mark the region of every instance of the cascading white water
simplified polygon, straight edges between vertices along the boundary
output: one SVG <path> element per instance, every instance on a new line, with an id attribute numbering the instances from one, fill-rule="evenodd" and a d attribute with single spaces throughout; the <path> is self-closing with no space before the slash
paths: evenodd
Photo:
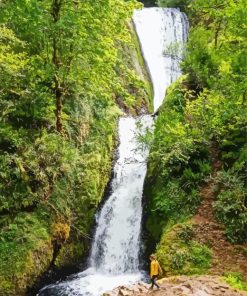
<path id="1" fill-rule="evenodd" d="M 179 66 L 182 56 L 182 48 L 185 41 L 186 43 L 188 32 L 188 27 L 189 27 L 187 18 L 185 14 L 174 8 L 143 8 L 145 9 L 135 11 L 133 19 L 140 42 L 145 61 L 148 67 L 152 82 L 154 91 L 154 112 L 158 109 L 162 103 L 168 86 L 173 82 L 182 74 Z"/>
<path id="2" fill-rule="evenodd" d="M 118 286 L 138 281 L 142 277 L 139 267 L 140 236 L 142 211 L 142 197 L 143 185 L 146 172 L 146 159 L 148 151 L 141 150 L 138 144 L 136 132 L 143 133 L 146 128 L 152 126 L 152 118 L 148 115 L 138 118 L 124 117 L 119 120 L 119 136 L 120 144 L 118 150 L 118 159 L 114 168 L 114 176 L 111 186 L 112 192 L 102 208 L 97 215 L 97 225 L 90 256 L 88 269 L 83 272 L 71 277 L 66 281 L 46 287 L 40 291 L 39 296 L 81 296 L 85 295 L 98 296 L 104 292 Z M 154 89 L 154 101 L 155 111 L 159 107 L 163 100 L 166 88 L 180 75 L 179 63 L 181 53 L 177 52 L 176 57 L 163 54 L 167 46 L 174 42 L 183 42 L 187 39 L 188 23 L 185 15 L 176 9 L 149 8 L 135 12 L 133 19 L 151 77 Z M 141 127 L 137 128 L 137 121 Z"/>
<path id="3" fill-rule="evenodd" d="M 143 184 L 146 172 L 146 166 L 145 159 L 147 155 L 147 151 L 138 151 L 138 144 L 135 133 L 136 131 L 136 119 L 132 118 L 121 118 L 119 125 L 120 146 L 119 147 L 119 157 L 114 169 L 114 178 L 112 184 L 112 193 L 102 209 L 99 213 L 97 219 L 97 227 L 90 260 L 90 265 L 101 272 L 106 272 L 112 274 L 122 274 L 128 272 L 138 272 L 139 241 L 142 211 L 142 205 L 141 201 L 142 197 Z M 141 120 L 143 128 L 150 125 L 152 121 L 149 116 L 144 116 Z"/>

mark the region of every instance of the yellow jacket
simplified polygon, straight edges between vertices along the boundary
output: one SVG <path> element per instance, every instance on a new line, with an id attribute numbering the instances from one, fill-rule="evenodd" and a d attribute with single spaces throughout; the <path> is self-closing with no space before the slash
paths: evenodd
<path id="1" fill-rule="evenodd" d="M 152 260 L 150 266 L 150 277 L 154 276 L 155 274 L 155 276 L 162 272 L 162 270 L 157 260 Z"/>

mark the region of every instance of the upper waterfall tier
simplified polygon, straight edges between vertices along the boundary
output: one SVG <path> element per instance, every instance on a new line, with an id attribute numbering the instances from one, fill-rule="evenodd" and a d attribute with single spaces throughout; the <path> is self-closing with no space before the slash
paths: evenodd
<path id="1" fill-rule="evenodd" d="M 154 94 L 154 112 L 158 109 L 162 103 L 166 92 L 167 87 L 181 75 L 180 64 L 182 53 L 183 44 L 186 42 L 188 33 L 188 21 L 186 15 L 179 10 L 174 8 L 143 8 L 145 9 L 135 11 L 133 19 L 140 42 L 142 50 L 150 75 L 153 84 Z"/>

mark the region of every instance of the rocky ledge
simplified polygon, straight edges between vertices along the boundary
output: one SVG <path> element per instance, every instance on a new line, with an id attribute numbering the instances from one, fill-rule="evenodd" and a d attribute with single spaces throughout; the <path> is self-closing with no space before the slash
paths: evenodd
<path id="1" fill-rule="evenodd" d="M 127 296 L 134 295 L 139 296 L 149 294 L 147 295 L 164 296 L 247 296 L 247 292 L 241 291 L 231 288 L 228 284 L 224 283 L 219 277 L 215 276 L 195 276 L 191 277 L 185 276 L 181 276 L 177 277 L 173 277 L 163 278 L 157 281 L 160 286 L 159 290 L 155 288 L 152 290 L 148 289 L 151 287 L 148 284 L 141 282 L 131 286 L 120 286 L 109 292 L 104 293 L 103 296 Z"/>

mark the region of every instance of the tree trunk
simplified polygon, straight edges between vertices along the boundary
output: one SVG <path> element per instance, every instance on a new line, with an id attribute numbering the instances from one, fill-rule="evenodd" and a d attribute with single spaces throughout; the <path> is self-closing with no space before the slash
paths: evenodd
<path id="1" fill-rule="evenodd" d="M 58 47 L 58 41 L 59 35 L 57 31 L 56 33 L 53 37 L 53 56 L 52 60 L 54 67 L 55 71 L 54 78 L 53 78 L 55 86 L 54 87 L 55 101 L 56 111 L 55 109 L 56 123 L 56 128 L 59 133 L 63 133 L 62 114 L 62 97 L 63 93 L 61 85 L 59 79 L 59 71 L 61 63 L 59 56 Z M 53 16 L 53 21 L 54 25 L 59 21 L 62 2 L 62 0 L 53 0 L 51 12 L 52 18 Z"/>
<path id="2" fill-rule="evenodd" d="M 215 48 L 217 48 L 218 44 L 218 37 L 221 29 L 222 19 L 217 23 L 217 25 L 215 33 Z"/>
<path id="3" fill-rule="evenodd" d="M 54 87 L 56 102 L 56 108 L 55 112 L 56 118 L 56 128 L 59 133 L 63 133 L 62 116 L 62 91 L 60 86 L 59 81 L 57 76 L 56 75 L 54 79 L 55 81 L 55 89 Z"/>

